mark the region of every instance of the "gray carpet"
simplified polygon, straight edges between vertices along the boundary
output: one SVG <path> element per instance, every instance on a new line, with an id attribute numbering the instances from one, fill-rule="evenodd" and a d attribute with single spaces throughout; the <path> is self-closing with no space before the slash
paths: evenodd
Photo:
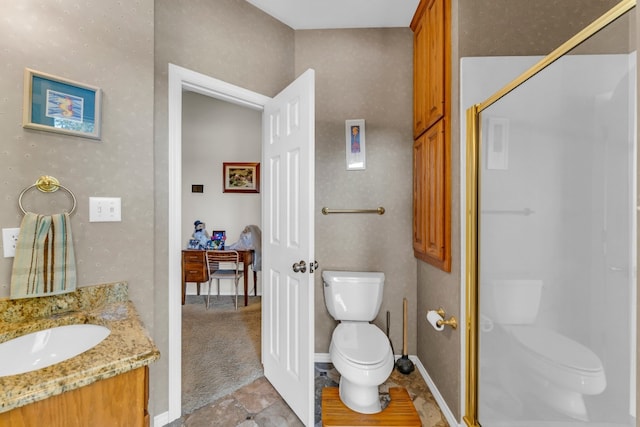
<path id="1" fill-rule="evenodd" d="M 182 310 L 182 414 L 188 414 L 252 382 L 264 374 L 260 359 L 261 349 L 261 297 L 250 297 L 248 307 L 243 307 L 243 299 L 239 298 L 238 310 L 234 310 L 234 297 L 230 296 L 211 297 L 211 304 L 209 310 L 205 310 L 204 296 L 188 295 Z"/>

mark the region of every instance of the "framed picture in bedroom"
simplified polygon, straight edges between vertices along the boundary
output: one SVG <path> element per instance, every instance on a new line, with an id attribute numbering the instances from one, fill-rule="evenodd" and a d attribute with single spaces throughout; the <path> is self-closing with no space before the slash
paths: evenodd
<path id="1" fill-rule="evenodd" d="M 223 165 L 223 192 L 228 193 L 260 193 L 260 163 L 225 162 Z"/>

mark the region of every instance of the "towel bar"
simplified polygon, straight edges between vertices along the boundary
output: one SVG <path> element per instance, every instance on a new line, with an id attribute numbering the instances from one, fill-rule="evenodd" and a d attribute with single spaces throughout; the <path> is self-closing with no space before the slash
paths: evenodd
<path id="1" fill-rule="evenodd" d="M 42 192 L 54 192 L 61 188 L 69 193 L 72 198 L 73 204 L 69 214 L 70 215 L 74 212 L 76 208 L 77 202 L 76 198 L 72 191 L 60 184 L 56 178 L 52 176 L 41 176 L 35 183 L 28 187 L 23 190 L 20 194 L 18 200 L 18 204 L 22 212 L 25 214 L 27 213 L 23 207 L 22 203 L 22 199 L 25 193 L 29 190 L 35 187 Z"/>
<path id="2" fill-rule="evenodd" d="M 384 207 L 379 207 L 376 209 L 331 209 L 327 207 L 323 207 L 321 212 L 325 215 L 336 213 L 376 213 L 380 215 L 384 215 L 385 211 Z"/>

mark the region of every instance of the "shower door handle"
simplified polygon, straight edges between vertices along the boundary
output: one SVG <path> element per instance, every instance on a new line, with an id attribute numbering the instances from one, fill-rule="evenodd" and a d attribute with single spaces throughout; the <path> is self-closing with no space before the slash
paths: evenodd
<path id="1" fill-rule="evenodd" d="M 293 271 L 297 273 L 299 272 L 304 273 L 306 272 L 306 264 L 304 260 L 302 260 L 297 263 L 294 263 L 292 267 Z"/>

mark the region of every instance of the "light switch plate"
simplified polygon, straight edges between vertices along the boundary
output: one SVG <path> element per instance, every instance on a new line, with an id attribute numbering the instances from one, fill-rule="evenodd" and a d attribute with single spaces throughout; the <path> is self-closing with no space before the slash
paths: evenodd
<path id="1" fill-rule="evenodd" d="M 117 197 L 90 197 L 89 200 L 90 203 L 89 222 L 121 222 L 121 198 Z"/>

